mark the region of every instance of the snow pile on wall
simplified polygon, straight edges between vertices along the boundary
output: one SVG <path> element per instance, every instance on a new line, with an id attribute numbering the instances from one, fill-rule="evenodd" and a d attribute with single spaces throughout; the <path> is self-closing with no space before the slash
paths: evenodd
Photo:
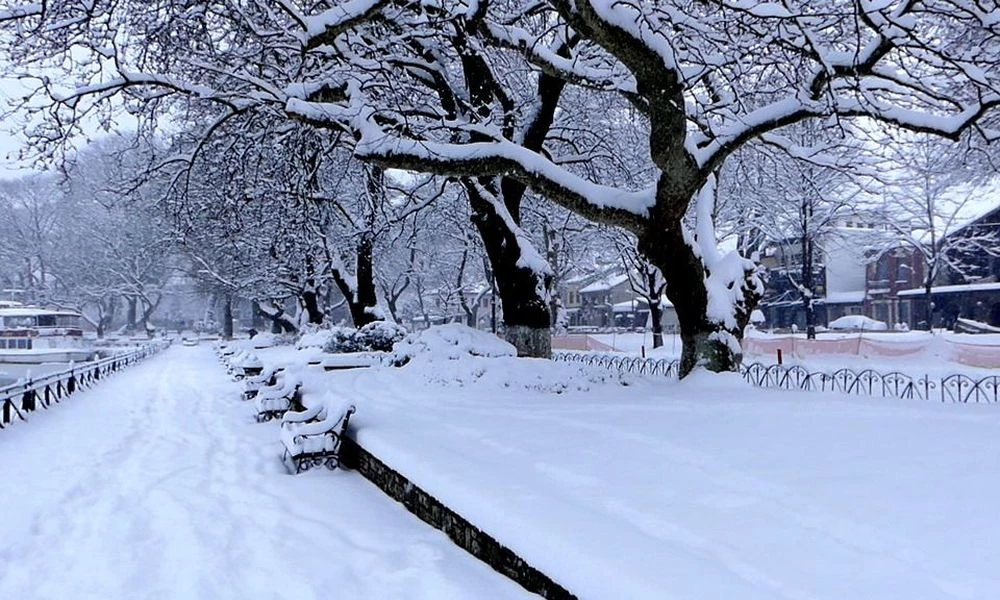
<path id="1" fill-rule="evenodd" d="M 322 348 L 326 346 L 332 334 L 332 330 L 328 328 L 322 329 L 312 327 L 305 330 L 296 342 L 295 346 L 297 349 L 314 348 Z"/>
<path id="2" fill-rule="evenodd" d="M 261 349 L 274 347 L 276 346 L 287 345 L 291 343 L 291 339 L 283 335 L 271 333 L 259 333 L 250 339 L 239 342 L 244 348 Z"/>

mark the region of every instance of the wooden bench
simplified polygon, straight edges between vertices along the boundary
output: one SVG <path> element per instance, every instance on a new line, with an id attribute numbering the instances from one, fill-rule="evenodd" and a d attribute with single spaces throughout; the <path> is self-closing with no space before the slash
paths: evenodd
<path id="1" fill-rule="evenodd" d="M 296 474 L 321 465 L 333 470 L 340 466 L 340 453 L 341 443 L 349 424 L 350 418 L 355 412 L 355 406 L 347 403 L 340 403 L 328 396 L 321 402 L 310 403 L 303 411 L 285 413 L 282 419 L 281 430 L 281 439 L 284 449 L 282 460 L 290 474 Z"/>
<path id="2" fill-rule="evenodd" d="M 264 422 L 281 417 L 290 410 L 299 410 L 301 406 L 301 387 L 302 383 L 300 379 L 287 373 L 277 374 L 275 384 L 260 387 L 255 398 L 257 413 L 254 419 L 258 422 Z"/>

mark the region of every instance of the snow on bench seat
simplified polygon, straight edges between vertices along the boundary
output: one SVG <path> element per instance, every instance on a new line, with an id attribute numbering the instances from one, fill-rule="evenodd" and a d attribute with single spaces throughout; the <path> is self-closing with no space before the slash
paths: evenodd
<path id="1" fill-rule="evenodd" d="M 284 370 L 284 367 L 276 366 L 272 366 L 263 368 L 260 374 L 247 377 L 243 380 L 243 399 L 250 400 L 257 396 L 260 389 L 265 386 L 272 386 L 276 384 L 278 374 Z"/>
<path id="2" fill-rule="evenodd" d="M 274 385 L 260 386 L 256 396 L 256 405 L 257 411 L 256 418 L 257 422 L 263 422 L 280 417 L 297 404 L 297 397 L 302 384 L 301 378 L 286 371 L 278 374 Z"/>
<path id="3" fill-rule="evenodd" d="M 328 393 L 319 401 L 303 400 L 306 410 L 286 412 L 282 418 L 280 438 L 284 447 L 282 459 L 291 474 L 296 474 L 316 466 L 324 465 L 331 470 L 336 469 L 340 463 L 339 453 L 343 436 L 355 411 L 355 406 L 347 401 L 338 399 Z"/>

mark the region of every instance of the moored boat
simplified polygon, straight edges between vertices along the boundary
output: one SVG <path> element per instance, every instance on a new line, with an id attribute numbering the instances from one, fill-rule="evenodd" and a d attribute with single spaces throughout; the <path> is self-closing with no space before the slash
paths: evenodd
<path id="1" fill-rule="evenodd" d="M 0 363 L 31 364 L 62 362 L 78 362 L 91 360 L 96 352 L 84 338 L 80 322 L 82 318 L 79 312 L 64 310 L 52 310 L 10 302 L 1 302 L 0 307 Z"/>

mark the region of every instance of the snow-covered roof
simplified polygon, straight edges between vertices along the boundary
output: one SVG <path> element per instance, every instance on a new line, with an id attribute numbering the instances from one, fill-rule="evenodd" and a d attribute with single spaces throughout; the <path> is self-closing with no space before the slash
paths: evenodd
<path id="1" fill-rule="evenodd" d="M 828 293 L 825 298 L 825 304 L 831 304 L 858 303 L 865 301 L 865 291 L 861 290 L 862 291 L 852 291 Z"/>
<path id="2" fill-rule="evenodd" d="M 976 291 L 996 291 L 1000 290 L 1000 282 L 987 282 L 979 283 L 940 286 L 932 286 L 932 293 L 956 293 Z M 925 289 L 921 287 L 900 291 L 898 296 L 915 296 L 925 294 Z"/>
<path id="3" fill-rule="evenodd" d="M 634 310 L 648 310 L 646 298 L 637 297 L 633 300 L 629 300 L 617 303 L 612 306 L 612 310 L 616 313 L 631 312 Z M 672 304 L 664 295 L 661 299 L 661 308 L 673 308 Z"/>
<path id="4" fill-rule="evenodd" d="M 611 289 L 629 280 L 627 274 L 618 274 L 605 277 L 581 289 L 579 293 L 588 293 L 604 291 Z"/>

